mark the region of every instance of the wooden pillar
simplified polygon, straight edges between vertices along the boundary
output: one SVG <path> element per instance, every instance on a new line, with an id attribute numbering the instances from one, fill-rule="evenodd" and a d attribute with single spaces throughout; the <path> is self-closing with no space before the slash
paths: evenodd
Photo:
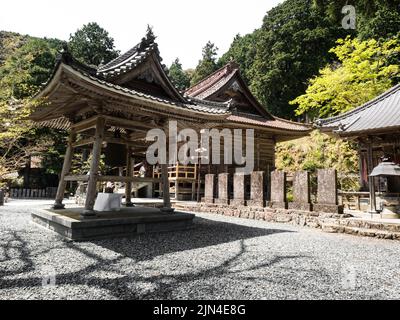
<path id="1" fill-rule="evenodd" d="M 180 193 L 179 188 L 179 182 L 177 178 L 175 181 L 175 200 L 179 200 L 179 191 Z"/>
<path id="2" fill-rule="evenodd" d="M 125 185 L 125 193 L 126 203 L 126 207 L 133 207 L 133 203 L 131 201 L 132 186 L 132 182 L 127 181 Z M 131 149 L 128 145 L 127 147 L 127 151 L 126 168 L 126 175 L 127 177 L 131 177 L 133 176 L 132 171 L 132 166 Z"/>
<path id="3" fill-rule="evenodd" d="M 370 213 L 376 213 L 376 201 L 375 188 L 374 177 L 369 176 L 371 173 L 373 169 L 373 151 L 372 144 L 370 141 L 367 145 L 367 157 L 368 177 L 369 188 L 370 198 Z"/>
<path id="4" fill-rule="evenodd" d="M 64 198 L 64 195 L 67 183 L 65 180 L 65 177 L 69 172 L 71 168 L 73 153 L 73 144 L 76 138 L 76 133 L 72 130 L 69 136 L 69 137 L 65 156 L 59 183 L 56 196 L 54 206 L 53 204 L 53 209 L 64 209 L 64 204 L 62 203 Z"/>
<path id="5" fill-rule="evenodd" d="M 99 166 L 102 145 L 104 137 L 105 119 L 101 117 L 97 118 L 96 127 L 95 140 L 93 146 L 92 157 L 90 169 L 88 186 L 86 199 L 85 204 L 85 209 L 82 214 L 83 217 L 86 218 L 95 216 L 95 213 L 93 209 L 96 196 L 97 182 Z"/>
<path id="6" fill-rule="evenodd" d="M 171 207 L 170 196 L 168 172 L 168 164 L 161 164 L 162 183 L 163 201 L 163 207 L 161 210 L 162 212 L 171 213 L 175 210 L 172 208 Z"/>

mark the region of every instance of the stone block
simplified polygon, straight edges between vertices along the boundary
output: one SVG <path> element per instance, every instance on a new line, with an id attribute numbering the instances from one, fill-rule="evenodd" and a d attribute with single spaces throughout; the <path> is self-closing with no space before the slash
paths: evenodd
<path id="1" fill-rule="evenodd" d="M 338 214 L 343 214 L 344 210 L 344 207 L 341 205 L 323 204 L 318 203 L 313 205 L 313 210 L 317 212 L 333 213 Z"/>
<path id="2" fill-rule="evenodd" d="M 230 177 L 229 173 L 222 173 L 218 175 L 218 197 L 219 198 L 215 199 L 215 203 L 227 205 L 229 204 L 229 177 Z"/>
<path id="3" fill-rule="evenodd" d="M 312 211 L 313 208 L 311 203 L 305 203 L 295 202 L 292 202 L 288 203 L 288 209 L 292 210 L 307 211 Z"/>
<path id="4" fill-rule="evenodd" d="M 288 203 L 286 202 L 280 202 L 272 201 L 271 203 L 271 207 L 275 209 L 287 209 L 288 205 Z"/>
<path id="5" fill-rule="evenodd" d="M 264 206 L 265 197 L 264 196 L 265 180 L 265 176 L 263 171 L 255 171 L 251 173 L 251 180 L 250 199 L 250 203 L 255 204 L 254 200 L 255 201 L 259 201 L 257 205 L 262 206 Z M 248 204 L 249 206 L 249 201 Z"/>
<path id="6" fill-rule="evenodd" d="M 282 171 L 275 171 L 271 172 L 271 204 L 272 208 L 287 208 L 286 193 L 286 173 Z"/>
<path id="7" fill-rule="evenodd" d="M 261 200 L 247 200 L 246 202 L 247 206 L 252 207 L 265 207 L 265 201 Z"/>
<path id="8" fill-rule="evenodd" d="M 318 182 L 317 197 L 318 203 L 323 204 L 338 205 L 337 177 L 337 173 L 335 169 L 318 169 Z"/>
<path id="9" fill-rule="evenodd" d="M 241 173 L 235 173 L 233 177 L 233 199 L 235 204 L 245 205 L 245 175 Z"/>
<path id="10" fill-rule="evenodd" d="M 230 205 L 234 207 L 238 207 L 247 205 L 246 204 L 246 201 L 245 200 L 241 200 L 234 199 L 230 200 Z"/>
<path id="11" fill-rule="evenodd" d="M 342 205 L 338 205 L 337 175 L 336 169 L 319 169 L 318 172 L 317 204 L 314 205 L 314 210 L 320 212 L 324 212 L 338 214 L 343 214 L 344 209 Z"/>
<path id="12" fill-rule="evenodd" d="M 214 203 L 215 184 L 215 175 L 213 174 L 206 174 L 205 177 L 205 191 L 204 202 L 207 203 Z"/>

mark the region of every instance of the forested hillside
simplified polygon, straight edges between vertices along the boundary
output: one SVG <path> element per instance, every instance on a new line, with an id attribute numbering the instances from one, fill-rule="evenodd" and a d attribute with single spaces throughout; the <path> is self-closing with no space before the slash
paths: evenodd
<path id="1" fill-rule="evenodd" d="M 183 70 L 178 57 L 169 68 L 170 77 L 180 90 L 184 90 L 210 74 L 232 59 L 239 64 L 243 77 L 258 100 L 274 115 L 293 120 L 332 116 L 351 109 L 367 101 L 400 81 L 400 45 L 399 41 L 400 21 L 400 0 L 287 0 L 266 13 L 260 27 L 250 34 L 235 36 L 229 49 L 218 58 L 218 45 L 211 42 L 205 43 L 201 59 L 195 69 Z M 56 39 L 40 39 L 5 31 L 0 31 L 0 147 L 0 177 L 20 169 L 31 155 L 40 153 L 49 173 L 58 173 L 64 148 L 64 133 L 52 130 L 35 128 L 25 120 L 33 107 L 29 98 L 50 75 L 58 51 L 62 49 L 64 43 Z M 302 148 L 297 144 L 279 145 L 276 164 L 279 169 L 293 170 L 302 168 L 314 170 L 326 164 L 326 154 L 332 155 L 330 165 L 351 173 L 357 170 L 357 158 L 351 144 L 344 145 L 316 133 L 302 143 Z M 71 35 L 68 44 L 70 50 L 75 57 L 86 64 L 95 65 L 106 63 L 118 55 L 113 38 L 96 23 L 89 23 Z M 350 4 L 355 6 L 356 29 L 343 28 L 343 21 L 349 12 L 342 12 L 343 7 Z M 338 149 L 350 155 L 345 159 L 332 157 Z M 325 151 L 311 152 L 321 148 Z"/>
<path id="2" fill-rule="evenodd" d="M 233 41 L 230 49 L 222 57 L 218 63 L 223 64 L 232 58 L 240 64 L 242 72 L 252 91 L 265 107 L 274 114 L 282 117 L 296 119 L 295 106 L 288 103 L 305 92 L 310 79 L 317 75 L 319 71 L 329 63 L 337 61 L 335 54 L 329 50 L 336 46 L 336 41 L 347 36 L 358 37 L 362 40 L 375 39 L 387 39 L 398 35 L 400 28 L 400 1 L 388 1 L 358 0 L 354 1 L 336 0 L 288 0 L 269 11 L 265 16 L 261 27 L 250 34 L 243 36 L 237 35 Z M 354 4 L 356 9 L 356 17 L 357 21 L 356 30 L 342 28 L 342 20 L 345 16 L 342 12 L 343 5 Z"/>
<path id="3" fill-rule="evenodd" d="M 65 132 L 44 128 L 35 127 L 31 122 L 27 121 L 27 117 L 35 106 L 31 98 L 49 78 L 54 67 L 57 55 L 63 48 L 65 42 L 55 39 L 42 39 L 5 31 L 0 31 L 0 116 L 1 120 L 0 125 L 0 183 L 8 176 L 24 168 L 31 157 L 39 155 L 42 160 L 43 174 L 59 174 L 65 149 Z M 75 57 L 85 63 L 94 65 L 101 63 L 106 63 L 118 55 L 118 51 L 114 50 L 113 38 L 109 37 L 107 32 L 95 23 L 89 23 L 70 36 L 69 47 Z"/>

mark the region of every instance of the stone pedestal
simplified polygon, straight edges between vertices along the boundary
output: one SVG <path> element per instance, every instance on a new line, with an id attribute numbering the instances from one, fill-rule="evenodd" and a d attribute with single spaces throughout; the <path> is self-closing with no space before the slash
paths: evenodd
<path id="1" fill-rule="evenodd" d="M 309 172 L 305 171 L 298 171 L 294 173 L 293 182 L 293 199 L 294 201 L 288 204 L 288 209 L 307 211 L 311 211 L 312 209 L 311 201 L 310 186 L 310 176 Z"/>
<path id="2" fill-rule="evenodd" d="M 242 206 L 246 204 L 245 195 L 245 175 L 241 173 L 235 173 L 233 179 L 233 187 L 234 197 L 231 201 L 231 204 L 237 206 Z"/>
<path id="3" fill-rule="evenodd" d="M 251 173 L 251 185 L 250 200 L 247 201 L 247 205 L 250 206 L 264 207 L 265 205 L 264 188 L 264 184 L 265 176 L 263 171 L 255 171 Z"/>
<path id="4" fill-rule="evenodd" d="M 282 171 L 274 171 L 272 172 L 271 173 L 271 204 L 272 208 L 276 208 L 287 209 L 286 192 L 286 173 Z"/>
<path id="5" fill-rule="evenodd" d="M 338 205 L 337 177 L 337 173 L 335 169 L 318 169 L 318 179 L 317 200 L 317 204 L 314 205 L 314 211 L 332 213 L 343 214 L 343 206 Z"/>
<path id="6" fill-rule="evenodd" d="M 215 199 L 215 203 L 228 205 L 229 203 L 229 173 L 220 173 L 218 176 L 218 197 L 219 198 Z"/>
<path id="7" fill-rule="evenodd" d="M 205 177 L 205 195 L 203 199 L 203 202 L 208 203 L 214 203 L 214 197 L 215 179 L 215 175 L 213 174 L 206 174 Z"/>

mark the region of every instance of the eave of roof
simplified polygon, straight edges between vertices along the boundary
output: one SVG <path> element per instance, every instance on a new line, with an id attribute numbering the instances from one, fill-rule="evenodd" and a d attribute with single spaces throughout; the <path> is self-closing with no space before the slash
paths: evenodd
<path id="1" fill-rule="evenodd" d="M 134 90 L 130 89 L 108 82 L 93 75 L 91 75 L 73 65 L 67 65 L 63 63 L 60 63 L 54 75 L 58 72 L 62 72 L 64 70 L 79 77 L 85 81 L 90 83 L 107 91 L 113 91 L 113 92 L 121 95 L 130 97 L 147 102 L 154 103 L 171 108 L 171 112 L 174 109 L 187 110 L 199 115 L 210 115 L 221 116 L 229 114 L 229 103 L 220 103 L 214 102 L 210 103 L 195 99 L 196 100 L 187 100 L 183 103 L 162 98 L 157 97 Z M 37 97 L 39 98 L 48 94 L 56 86 L 52 82 L 57 80 L 53 75 L 52 79 Z M 33 112 L 31 115 L 31 119 L 35 119 L 39 112 Z"/>
<path id="2" fill-rule="evenodd" d="M 394 130 L 400 126 L 400 85 L 396 85 L 374 99 L 346 113 L 333 117 L 325 119 L 318 119 L 315 123 L 317 127 L 324 131 L 330 131 L 342 136 L 356 135 L 366 133 L 373 133 Z"/>
<path id="3" fill-rule="evenodd" d="M 228 116 L 227 119 L 229 121 L 246 124 L 249 124 L 266 128 L 270 128 L 275 129 L 301 133 L 302 134 L 306 134 L 312 130 L 312 126 L 310 125 L 301 124 L 294 122 L 278 118 L 271 120 L 260 117 L 245 115 L 234 114 Z"/>

